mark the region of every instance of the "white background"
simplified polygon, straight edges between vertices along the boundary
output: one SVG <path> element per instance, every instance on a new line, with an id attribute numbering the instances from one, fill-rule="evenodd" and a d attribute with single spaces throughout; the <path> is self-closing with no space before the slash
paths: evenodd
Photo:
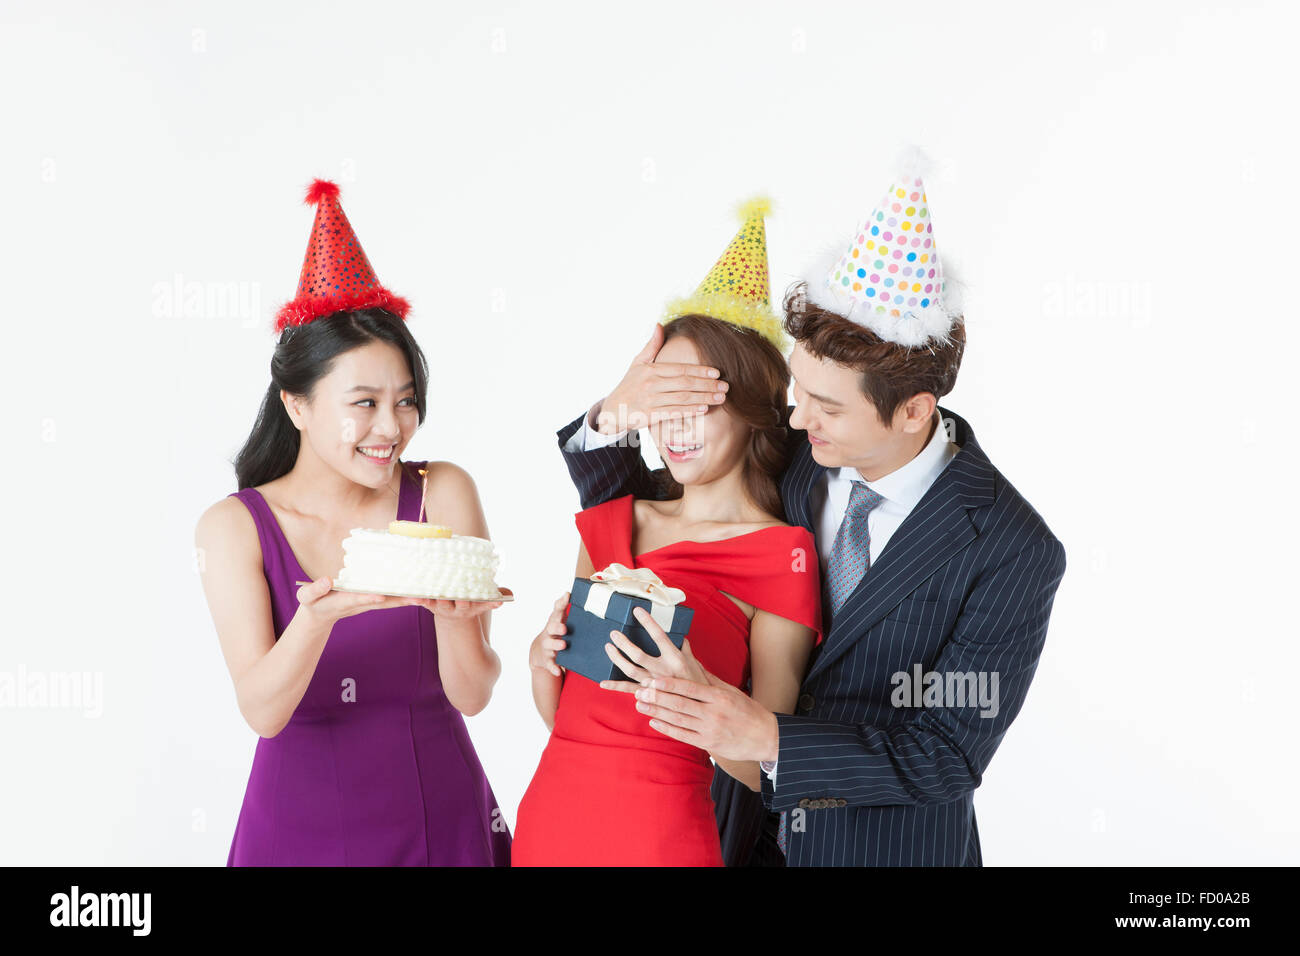
<path id="1" fill-rule="evenodd" d="M 193 564 L 193 528 L 201 511 L 236 488 L 230 460 L 249 431 L 268 380 L 273 310 L 293 295 L 312 216 L 300 196 L 313 175 L 340 180 L 344 207 L 383 283 L 412 300 L 411 327 L 434 365 L 430 416 L 405 457 L 452 459 L 476 477 L 515 603 L 498 611 L 493 637 L 506 665 L 489 709 L 468 723 L 491 782 L 510 822 L 546 739 L 529 694 L 525 649 L 573 574 L 575 499 L 552 434 L 612 386 L 670 297 L 691 291 L 732 236 L 734 204 L 759 190 L 775 199 L 768 227 L 774 291 L 779 293 L 812 255 L 849 234 L 886 186 L 901 145 L 923 144 L 938 167 L 927 182 L 939 248 L 966 281 L 969 347 L 950 407 L 969 419 L 985 451 L 1066 544 L 1069 560 L 1036 679 L 975 797 L 986 864 L 1297 863 L 1296 693 L 1294 413 L 1285 402 L 1297 324 L 1290 287 L 1296 198 L 1294 13 L 1284 4 L 726 3 L 580 4 L 7 4 L 0 16 L 0 259 L 4 284 L 5 605 L 0 673 L 92 672 L 102 678 L 102 709 L 0 707 L 0 863 L 224 864 L 256 740 L 241 719 Z"/>

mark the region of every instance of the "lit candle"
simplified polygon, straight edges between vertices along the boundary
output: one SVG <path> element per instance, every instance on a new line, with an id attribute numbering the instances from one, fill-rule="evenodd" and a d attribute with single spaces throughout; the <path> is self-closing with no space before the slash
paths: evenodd
<path id="1" fill-rule="evenodd" d="M 422 491 L 421 504 L 419 516 L 419 521 L 422 522 L 425 520 L 424 515 L 424 503 L 427 490 L 427 468 L 420 468 L 418 471 L 422 478 Z"/>

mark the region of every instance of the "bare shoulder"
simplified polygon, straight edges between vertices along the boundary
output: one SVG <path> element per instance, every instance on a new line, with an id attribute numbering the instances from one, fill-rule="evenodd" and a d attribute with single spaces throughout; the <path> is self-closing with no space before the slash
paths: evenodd
<path id="1" fill-rule="evenodd" d="M 633 499 L 633 512 L 634 524 L 637 529 L 643 531 L 650 531 L 657 529 L 663 533 L 671 533 L 670 529 L 674 526 L 674 513 L 673 508 L 679 503 L 675 500 L 664 501 L 649 499 Z"/>
<path id="2" fill-rule="evenodd" d="M 456 533 L 487 537 L 482 505 L 475 482 L 470 474 L 463 467 L 448 461 L 429 461 L 427 465 L 427 489 L 424 499 L 426 512 L 434 522 L 452 527 Z"/>
<path id="3" fill-rule="evenodd" d="M 663 509 L 663 502 L 647 499 L 633 499 L 634 516 L 639 523 L 659 517 L 665 516 Z"/>
<path id="4" fill-rule="evenodd" d="M 225 538 L 238 538 L 250 534 L 256 540 L 256 525 L 247 507 L 237 498 L 229 496 L 221 499 L 210 506 L 202 513 L 196 527 L 196 538 L 203 537 L 213 540 Z"/>
<path id="5" fill-rule="evenodd" d="M 424 466 L 427 470 L 427 478 L 430 489 L 436 486 L 449 491 L 474 492 L 476 488 L 475 482 L 469 472 L 462 467 L 450 461 L 428 461 Z"/>
<path id="6" fill-rule="evenodd" d="M 232 496 L 227 496 L 214 503 L 203 512 L 196 525 L 194 541 L 197 548 L 219 554 L 228 559 L 238 560 L 242 558 L 260 563 L 261 555 L 256 525 L 250 512 L 241 500 Z"/>

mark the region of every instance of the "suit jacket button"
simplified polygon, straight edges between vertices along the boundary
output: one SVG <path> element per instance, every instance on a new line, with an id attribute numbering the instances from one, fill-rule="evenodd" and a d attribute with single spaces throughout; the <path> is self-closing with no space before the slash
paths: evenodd
<path id="1" fill-rule="evenodd" d="M 806 809 L 810 808 L 811 802 L 809 799 L 805 798 L 799 801 L 799 807 Z"/>
<path id="2" fill-rule="evenodd" d="M 801 711 L 810 712 L 814 705 L 814 697 L 808 693 L 803 693 L 798 700 L 798 706 Z"/>

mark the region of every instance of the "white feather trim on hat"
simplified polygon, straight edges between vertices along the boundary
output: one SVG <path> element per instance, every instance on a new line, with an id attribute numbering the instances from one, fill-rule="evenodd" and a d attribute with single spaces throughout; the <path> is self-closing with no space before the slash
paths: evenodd
<path id="1" fill-rule="evenodd" d="M 954 325 L 962 316 L 962 284 L 956 277 L 946 258 L 942 262 L 943 293 L 926 308 L 905 308 L 898 317 L 876 313 L 873 304 L 844 295 L 832 287 L 827 279 L 846 249 L 852 247 L 852 238 L 831 246 L 827 245 L 800 277 L 805 282 L 808 301 L 821 308 L 842 316 L 868 329 L 885 340 L 909 347 L 920 347 L 933 343 L 947 343 Z"/>
<path id="2" fill-rule="evenodd" d="M 934 160 L 922 147 L 912 144 L 901 149 L 895 161 L 894 168 L 898 176 L 928 179 L 939 168 Z"/>

